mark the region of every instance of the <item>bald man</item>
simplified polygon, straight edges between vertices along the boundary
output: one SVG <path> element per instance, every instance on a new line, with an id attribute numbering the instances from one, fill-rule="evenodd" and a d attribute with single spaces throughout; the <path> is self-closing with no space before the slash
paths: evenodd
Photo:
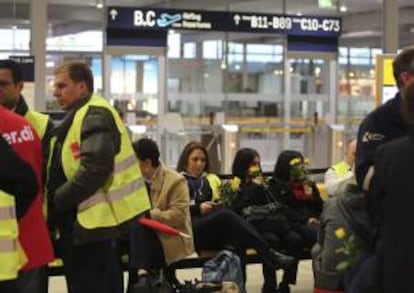
<path id="1" fill-rule="evenodd" d="M 349 143 L 347 147 L 346 159 L 336 164 L 329 168 L 325 174 L 324 181 L 328 195 L 328 196 L 332 197 L 337 195 L 338 186 L 340 186 L 340 184 L 354 175 L 354 170 L 353 172 L 354 167 L 356 148 L 357 143 L 356 139 L 352 139 Z"/>

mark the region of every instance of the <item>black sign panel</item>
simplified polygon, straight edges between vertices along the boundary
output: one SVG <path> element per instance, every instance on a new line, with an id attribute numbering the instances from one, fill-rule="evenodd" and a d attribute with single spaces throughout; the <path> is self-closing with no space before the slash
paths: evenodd
<path id="1" fill-rule="evenodd" d="M 228 13 L 224 12 L 210 12 L 193 10 L 189 11 L 169 9 L 139 9 L 127 7 L 108 7 L 108 22 L 107 27 L 112 28 L 122 28 L 127 29 L 136 28 L 159 29 L 178 29 L 201 30 L 227 30 L 227 23 Z"/>
<path id="2" fill-rule="evenodd" d="M 34 56 L 9 56 L 9 60 L 10 59 L 20 64 L 20 67 L 22 72 L 23 80 L 29 82 L 33 82 L 34 80 L 35 73 L 34 64 L 35 59 Z"/>
<path id="3" fill-rule="evenodd" d="M 287 51 L 313 52 L 323 52 L 336 53 L 338 50 L 338 38 L 332 37 L 297 36 L 289 35 L 287 38 L 288 42 L 287 43 Z"/>
<path id="4" fill-rule="evenodd" d="M 341 21 L 339 18 L 304 16 L 276 15 L 268 14 L 241 13 L 231 13 L 231 21 L 233 30 L 244 32 L 261 32 L 278 33 L 290 35 L 314 36 L 327 37 L 338 37 L 341 32 Z"/>
<path id="5" fill-rule="evenodd" d="M 105 38 L 107 46 L 132 46 L 159 47 L 167 47 L 167 31 L 163 30 L 150 30 L 125 29 L 113 28 L 107 28 Z"/>
<path id="6" fill-rule="evenodd" d="M 205 11 L 195 10 L 153 9 L 146 9 L 127 7 L 108 7 L 107 11 L 108 15 L 107 28 L 138 29 L 179 29 L 196 30 L 219 31 L 252 32 L 261 32 L 278 33 L 292 35 L 330 37 L 338 37 L 341 32 L 341 19 L 333 17 L 299 16 L 268 14 L 261 14 L 238 12 Z"/>

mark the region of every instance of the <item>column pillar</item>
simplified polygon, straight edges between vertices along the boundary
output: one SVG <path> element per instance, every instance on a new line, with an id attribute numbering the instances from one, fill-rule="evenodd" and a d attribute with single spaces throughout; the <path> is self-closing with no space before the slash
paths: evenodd
<path id="1" fill-rule="evenodd" d="M 285 39 L 283 51 L 283 72 L 284 104 L 283 103 L 284 109 L 283 126 L 284 130 L 283 137 L 283 149 L 290 149 L 290 131 L 291 109 L 291 94 L 292 90 L 291 79 L 290 64 L 289 57 L 287 49 L 288 47 L 287 40 L 287 36 L 285 36 Z M 287 5 L 286 0 L 283 0 L 283 14 L 286 14 L 287 10 Z"/>
<path id="2" fill-rule="evenodd" d="M 37 0 L 31 2 L 30 8 L 31 24 L 30 52 L 35 58 L 35 71 L 34 94 L 34 108 L 38 111 L 44 111 L 46 108 L 46 86 L 45 82 L 46 72 L 46 50 L 47 26 L 47 0 Z"/>
<path id="3" fill-rule="evenodd" d="M 383 34 L 382 45 L 384 53 L 396 53 L 399 47 L 399 5 L 398 1 L 394 0 L 383 0 L 382 15 L 382 30 Z"/>
<path id="4" fill-rule="evenodd" d="M 329 115 L 331 119 L 331 124 L 336 124 L 338 120 L 338 65 L 337 60 L 333 59 L 325 62 L 329 62 L 329 80 L 328 78 L 329 85 L 329 89 L 328 93 L 329 97 Z M 319 113 L 320 116 L 323 116 L 323 113 Z"/>

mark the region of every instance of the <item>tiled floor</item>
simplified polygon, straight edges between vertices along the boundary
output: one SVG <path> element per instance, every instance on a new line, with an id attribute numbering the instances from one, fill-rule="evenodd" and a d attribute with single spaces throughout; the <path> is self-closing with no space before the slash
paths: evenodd
<path id="1" fill-rule="evenodd" d="M 291 293 L 311 293 L 313 289 L 313 278 L 311 265 L 311 261 L 301 261 L 300 264 L 298 279 L 298 284 L 292 287 Z M 260 293 L 261 286 L 263 281 L 262 274 L 261 265 L 249 265 L 247 273 L 248 277 L 247 284 L 247 293 Z M 55 277 L 51 279 L 49 289 L 49 293 L 65 293 L 67 292 L 65 283 L 63 277 Z M 201 271 L 200 269 L 194 269 L 190 270 L 183 270 L 178 272 L 178 277 L 181 279 L 192 279 L 196 278 L 200 279 Z"/>

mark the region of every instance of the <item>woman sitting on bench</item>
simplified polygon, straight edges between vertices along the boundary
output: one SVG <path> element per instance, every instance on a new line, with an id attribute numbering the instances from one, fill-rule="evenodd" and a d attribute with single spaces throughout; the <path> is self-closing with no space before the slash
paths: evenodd
<path id="1" fill-rule="evenodd" d="M 293 150 L 286 150 L 279 154 L 274 170 L 272 178 L 269 182 L 269 188 L 271 188 L 276 200 L 281 203 L 285 204 L 288 208 L 286 212 L 290 223 L 293 230 L 301 236 L 306 247 L 311 247 L 316 243 L 319 224 L 319 219 L 322 212 L 323 205 L 323 201 L 320 196 L 319 190 L 314 182 L 308 178 L 305 159 L 301 153 Z"/>
<path id="2" fill-rule="evenodd" d="M 289 257 L 274 251 L 266 241 L 261 236 L 254 227 L 234 212 L 222 206 L 213 200 L 218 197 L 221 183 L 219 178 L 215 175 L 209 174 L 209 161 L 208 154 L 204 146 L 196 142 L 190 142 L 185 147 L 179 159 L 177 171 L 182 173 L 187 180 L 190 193 L 190 211 L 192 219 L 194 242 L 197 251 L 204 250 L 219 250 L 227 246 L 233 247 L 241 258 L 242 264 L 245 264 L 245 252 L 247 248 L 254 248 L 263 259 L 263 261 L 274 269 L 287 268 L 291 266 L 293 259 Z"/>
<path id="3" fill-rule="evenodd" d="M 192 233 L 189 206 L 188 190 L 186 180 L 179 174 L 173 170 L 166 167 L 159 160 L 160 154 L 156 143 L 150 139 L 144 138 L 133 143 L 133 147 L 139 163 L 152 204 L 152 208 L 149 212 L 150 218 L 173 227 L 179 231 L 191 235 Z M 151 279 L 151 275 L 155 275 L 172 263 L 182 259 L 194 252 L 193 239 L 184 238 L 176 235 L 170 235 L 165 233 L 157 232 L 138 223 L 131 223 L 130 240 L 130 263 L 128 289 L 131 293 L 133 287 L 145 286 Z M 163 270 L 168 280 L 173 280 L 172 272 Z"/>
<path id="4" fill-rule="evenodd" d="M 236 154 L 232 167 L 232 175 L 241 179 L 240 189 L 233 205 L 236 211 L 242 215 L 245 208 L 263 207 L 269 204 L 273 204 L 276 200 L 268 186 L 267 179 L 262 176 L 260 164 L 260 156 L 256 150 L 248 148 L 242 148 Z M 295 263 L 290 269 L 285 271 L 277 292 L 284 293 L 290 292 L 289 284 L 296 284 L 298 262 L 303 254 L 303 245 L 301 236 L 289 228 L 289 223 L 281 208 L 272 214 L 267 214 L 265 218 L 252 217 L 251 224 L 255 226 L 264 238 L 271 244 L 273 248 L 280 250 L 282 248 L 291 256 L 295 257 Z M 262 293 L 276 292 L 277 282 L 275 270 L 267 266 L 263 266 L 264 286 L 263 284 Z"/>

